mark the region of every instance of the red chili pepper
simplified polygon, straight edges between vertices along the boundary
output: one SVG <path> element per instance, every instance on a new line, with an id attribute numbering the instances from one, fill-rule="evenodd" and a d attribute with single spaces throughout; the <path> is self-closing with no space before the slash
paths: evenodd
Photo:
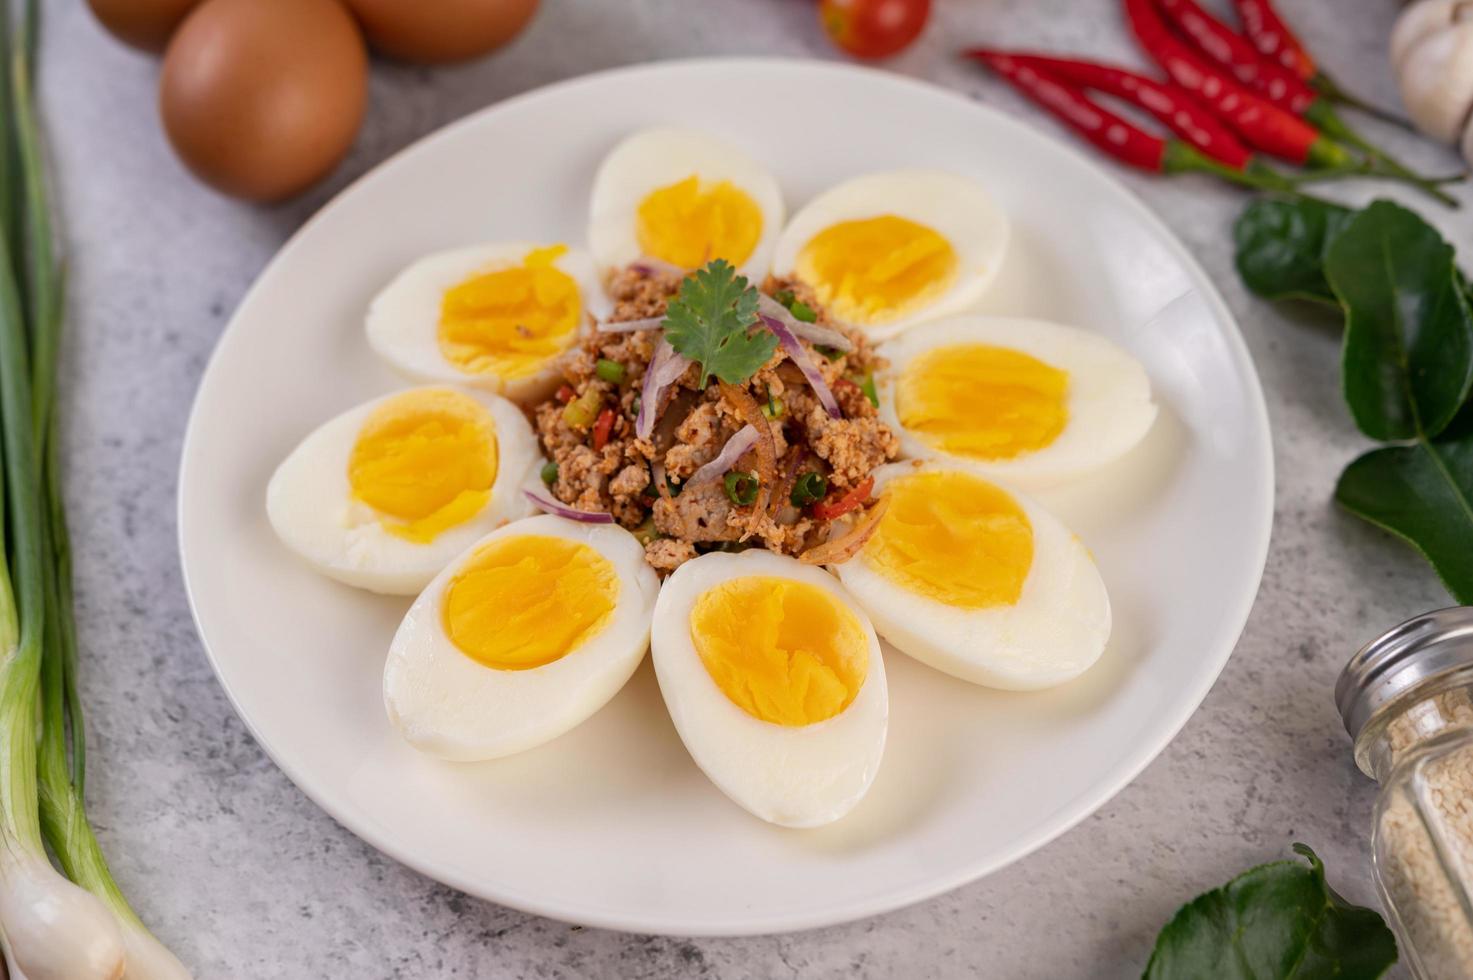
<path id="1" fill-rule="evenodd" d="M 830 502 L 828 498 L 810 505 L 812 516 L 820 520 L 830 520 L 835 519 L 859 507 L 871 494 L 875 482 L 872 476 L 862 481 Z"/>
<path id="2" fill-rule="evenodd" d="M 594 424 L 592 438 L 592 448 L 596 451 L 601 451 L 608 442 L 615 418 L 615 414 L 612 408 L 606 406 L 600 413 Z"/>
<path id="3" fill-rule="evenodd" d="M 1157 0 L 1157 4 L 1168 20 L 1204 54 L 1231 73 L 1236 80 L 1259 93 L 1279 107 L 1299 115 L 1305 114 L 1320 96 L 1295 72 L 1277 63 L 1263 58 L 1253 44 L 1211 14 L 1194 0 Z"/>
<path id="4" fill-rule="evenodd" d="M 1056 77 L 1065 82 L 1120 98 L 1150 113 L 1202 152 L 1236 170 L 1245 169 L 1253 155 L 1242 141 L 1209 110 L 1181 87 L 1169 82 L 1163 82 L 1123 68 L 1094 62 L 1030 54 L 1006 53 L 1016 64 Z M 1004 53 L 972 48 L 966 53 L 970 57 L 984 61 L 990 56 Z"/>
<path id="5" fill-rule="evenodd" d="M 1368 141 L 1336 113 L 1328 98 L 1321 96 L 1290 71 L 1260 58 L 1256 49 L 1192 0 L 1153 0 L 1126 0 L 1127 13 L 1141 42 L 1178 82 L 1190 88 L 1180 71 L 1197 79 L 1202 71 L 1211 72 L 1229 93 L 1234 79 L 1207 64 L 1171 34 L 1161 16 L 1162 11 L 1195 43 L 1197 50 L 1241 81 L 1248 79 L 1264 95 L 1262 99 L 1240 86 L 1237 91 L 1244 97 L 1301 116 L 1320 132 L 1324 149 L 1310 152 L 1308 163 L 1389 178 L 1413 184 L 1453 208 L 1458 203 L 1436 186 L 1437 182 L 1415 172 Z M 1339 144 L 1355 147 L 1368 158 L 1362 167 Z M 1182 52 L 1197 63 L 1183 69 L 1178 56 Z M 1167 61 L 1153 47 L 1153 43 L 1167 56 Z M 1251 143 L 1253 137 L 1239 127 Z M 1203 81 L 1204 91 L 1212 80 Z"/>
<path id="6" fill-rule="evenodd" d="M 1243 24 L 1245 33 L 1257 51 L 1267 58 L 1296 74 L 1301 80 L 1310 81 L 1318 72 L 1314 60 L 1299 40 L 1278 15 L 1270 0 L 1233 0 Z"/>
<path id="7" fill-rule="evenodd" d="M 1290 162 L 1315 166 L 1344 167 L 1352 163 L 1349 154 L 1337 144 L 1321 135 L 1314 127 L 1247 90 L 1224 72 L 1210 65 L 1183 42 L 1172 34 L 1152 0 L 1124 0 L 1125 12 L 1132 30 L 1143 48 L 1177 84 L 1201 98 L 1252 147 Z"/>
<path id="8" fill-rule="evenodd" d="M 565 405 L 571 402 L 575 395 L 574 388 L 564 383 L 555 393 L 555 397 L 558 402 Z"/>

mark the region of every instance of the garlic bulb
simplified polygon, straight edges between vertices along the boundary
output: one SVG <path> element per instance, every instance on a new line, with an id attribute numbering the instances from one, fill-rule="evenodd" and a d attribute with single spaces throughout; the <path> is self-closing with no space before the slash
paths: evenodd
<path id="1" fill-rule="evenodd" d="M 1426 134 L 1451 146 L 1461 139 L 1464 156 L 1473 164 L 1473 0 L 1418 0 L 1401 14 L 1391 36 L 1391 60 L 1405 106 L 1415 125 Z"/>

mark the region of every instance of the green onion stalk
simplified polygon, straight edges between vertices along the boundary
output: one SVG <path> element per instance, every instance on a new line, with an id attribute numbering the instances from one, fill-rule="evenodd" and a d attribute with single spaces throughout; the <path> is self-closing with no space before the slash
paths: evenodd
<path id="1" fill-rule="evenodd" d="M 39 135 L 31 94 L 39 6 L 31 0 L 17 40 L 7 0 L 0 0 L 0 51 L 7 67 L 0 93 L 7 99 L 0 153 L 0 220 L 0 448 L 4 468 L 0 491 L 6 505 L 4 562 L 0 562 L 0 847 L 0 935 L 8 961 L 30 980 L 173 980 L 190 976 L 176 958 L 146 930 L 115 883 L 87 819 L 83 802 L 85 740 L 76 683 L 77 649 L 72 600 L 70 549 L 61 494 L 55 419 L 55 371 L 62 321 L 62 279 L 54 246 Z M 48 844 L 66 875 L 58 873 L 45 853 Z"/>

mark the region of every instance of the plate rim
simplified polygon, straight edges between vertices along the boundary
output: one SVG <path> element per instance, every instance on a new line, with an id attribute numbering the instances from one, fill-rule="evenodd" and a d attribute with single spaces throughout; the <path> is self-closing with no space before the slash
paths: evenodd
<path id="1" fill-rule="evenodd" d="M 309 800 L 348 832 L 391 859 L 439 883 L 485 901 L 567 923 L 629 933 L 687 937 L 727 937 L 783 934 L 848 923 L 899 910 L 967 885 L 1027 857 L 1080 824 L 1129 785 L 1172 743 L 1206 698 L 1238 645 L 1261 587 L 1270 545 L 1275 506 L 1275 466 L 1272 431 L 1261 380 L 1237 319 L 1208 272 L 1169 225 L 1113 171 L 1056 135 L 956 89 L 892 71 L 844 62 L 781 56 L 724 56 L 668 59 L 618 66 L 555 81 L 491 103 L 416 138 L 339 189 L 287 238 L 253 279 L 215 341 L 192 398 L 181 447 L 175 509 L 176 539 L 181 577 L 195 631 L 213 673 L 239 720 L 271 761 Z M 309 777 L 283 760 L 283 753 L 258 729 L 244 709 L 205 633 L 189 571 L 187 483 L 203 393 L 220 367 L 221 354 L 265 280 L 295 251 L 303 238 L 365 183 L 410 154 L 417 154 L 503 110 L 563 89 L 597 85 L 616 77 L 697 70 L 760 71 L 775 69 L 879 80 L 933 100 L 964 104 L 1005 128 L 1021 129 L 1100 177 L 1116 196 L 1174 255 L 1217 322 L 1247 399 L 1248 424 L 1258 443 L 1258 512 L 1251 532 L 1255 542 L 1251 588 L 1245 580 L 1225 618 L 1221 641 L 1214 645 L 1212 669 L 1178 701 L 1174 715 L 1157 737 L 1139 743 L 1113 776 L 1080 796 L 1085 802 L 1061 809 L 1004 852 L 877 896 L 844 900 L 802 913 L 788 913 L 775 921 L 755 912 L 691 928 L 688 923 L 566 901 L 554 902 L 469 880 L 452 868 L 424 861 L 380 832 L 371 820 L 359 820 L 329 805 Z"/>

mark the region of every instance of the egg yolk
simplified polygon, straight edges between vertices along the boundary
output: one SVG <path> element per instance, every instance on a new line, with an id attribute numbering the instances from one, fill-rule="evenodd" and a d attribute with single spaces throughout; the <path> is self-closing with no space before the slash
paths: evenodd
<path id="1" fill-rule="evenodd" d="M 820 301 L 841 320 L 860 324 L 889 322 L 936 298 L 950 286 L 956 275 L 957 259 L 951 244 L 938 232 L 922 224 L 892 214 L 841 222 L 826 228 L 808 241 L 798 256 L 795 268 L 797 276 L 815 290 Z"/>
<path id="2" fill-rule="evenodd" d="M 914 360 L 904 369 L 896 390 L 896 410 L 901 425 L 931 446 L 947 452 L 982 460 L 1007 460 L 1042 449 L 1053 442 L 1068 423 L 1067 397 L 1069 374 L 1022 352 L 988 345 L 972 344 L 937 348 Z"/>
<path id="3" fill-rule="evenodd" d="M 813 585 L 777 577 L 753 576 L 729 580 L 701 594 L 690 615 L 691 639 L 710 676 L 731 701 L 753 718 L 785 726 L 802 726 L 822 721 L 843 711 L 860 691 L 868 668 L 868 641 L 858 619 L 827 591 Z"/>
<path id="4" fill-rule="evenodd" d="M 727 180 L 703 187 L 697 176 L 692 176 L 649 193 L 638 206 L 636 217 L 636 237 L 643 254 L 685 269 L 696 269 L 719 257 L 738 267 L 751 256 L 763 231 L 763 217 L 760 209 L 750 196 Z"/>
<path id="5" fill-rule="evenodd" d="M 863 557 L 871 567 L 906 589 L 950 606 L 974 609 L 1016 604 L 1033 561 L 1033 530 L 1025 513 L 1007 492 L 979 478 L 958 472 L 915 473 L 889 481 L 883 492 L 890 502 L 876 531 L 864 547 Z"/>
<path id="6" fill-rule="evenodd" d="M 568 250 L 564 245 L 534 249 L 524 257 L 521 264 L 478 274 L 449 289 L 442 298 L 437 340 L 443 357 L 464 372 L 472 374 L 493 374 L 509 380 L 529 376 L 570 345 L 579 324 L 583 306 L 577 282 L 553 263 Z"/>
<path id="7" fill-rule="evenodd" d="M 612 563 L 588 545 L 558 537 L 522 535 L 500 538 L 478 548 L 447 586 L 442 606 L 442 625 L 455 646 L 477 663 L 499 670 L 525 670 L 555 662 L 588 642 L 609 624 L 621 585 Z"/>
<path id="8" fill-rule="evenodd" d="M 442 531 L 471 519 L 488 503 L 498 467 L 498 446 L 495 425 L 489 413 L 473 398 L 449 389 L 418 389 L 393 397 L 373 411 L 359 433 L 349 458 L 348 475 L 352 496 L 378 511 L 386 531 L 421 545 L 435 539 Z"/>

